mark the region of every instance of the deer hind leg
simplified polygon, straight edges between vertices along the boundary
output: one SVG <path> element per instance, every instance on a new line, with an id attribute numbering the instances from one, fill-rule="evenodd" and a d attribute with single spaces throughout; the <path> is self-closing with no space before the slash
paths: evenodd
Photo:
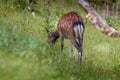
<path id="1" fill-rule="evenodd" d="M 82 60 L 82 49 L 83 51 L 82 47 L 83 43 L 83 38 L 81 36 L 78 38 L 79 46 L 78 57 L 78 61 L 80 61 L 79 64 Z"/>
<path id="2" fill-rule="evenodd" d="M 78 52 L 78 62 L 81 63 L 82 59 L 82 47 L 79 47 Z"/>
<path id="3" fill-rule="evenodd" d="M 72 41 L 71 39 L 71 42 L 75 47 L 78 51 L 78 62 L 80 65 L 82 58 L 82 49 L 79 44 L 74 38 Z"/>
<path id="4" fill-rule="evenodd" d="M 70 47 L 70 57 L 73 58 L 74 58 L 74 46 L 71 42 Z"/>

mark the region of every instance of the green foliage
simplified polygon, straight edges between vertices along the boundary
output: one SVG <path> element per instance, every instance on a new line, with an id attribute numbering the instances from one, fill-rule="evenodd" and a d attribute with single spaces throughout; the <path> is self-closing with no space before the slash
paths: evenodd
<path id="1" fill-rule="evenodd" d="M 116 0 L 109 0 L 115 3 L 118 1 Z"/>
<path id="2" fill-rule="evenodd" d="M 108 25 L 114 26 L 114 25 L 116 22 L 114 18 L 106 18 L 106 21 L 110 24 Z"/>
<path id="3" fill-rule="evenodd" d="M 18 9 L 16 10 L 21 10 L 28 9 L 28 6 L 31 8 L 30 11 L 37 11 L 38 13 L 37 6 L 37 1 L 39 0 L 32 0 L 34 1 L 28 0 L 8 0 L 4 1 L 7 2 L 5 3 L 12 7 Z"/>
<path id="4" fill-rule="evenodd" d="M 27 5 L 27 0 L 7 0 L 7 3 L 11 6 L 21 9 L 25 9 Z"/>
<path id="5" fill-rule="evenodd" d="M 67 1 L 69 0 L 64 0 L 65 2 L 65 4 L 69 5 L 73 5 L 72 4 L 73 1 L 71 0 Z"/>
<path id="6" fill-rule="evenodd" d="M 50 47 L 48 43 L 46 42 L 47 38 L 47 35 L 45 31 L 44 27 L 47 27 L 52 31 L 56 30 L 57 22 L 61 16 L 65 13 L 69 12 L 69 5 L 67 8 L 67 6 L 63 9 L 59 10 L 55 7 L 59 6 L 55 4 L 46 9 L 46 12 L 43 7 L 39 7 L 40 13 L 41 11 L 40 15 L 32 16 L 32 14 L 25 10 L 20 12 L 12 8 L 8 8 L 7 13 L 6 15 L 1 15 L 3 14 L 2 10 L 4 10 L 5 6 L 4 4 L 0 3 L 0 35 L 0 80 L 119 80 L 120 74 L 120 53 L 119 55 L 120 49 L 120 39 L 118 38 L 114 38 L 108 37 L 98 31 L 95 30 L 89 22 L 85 19 L 85 15 L 84 11 L 77 6 L 75 6 L 75 11 L 83 17 L 85 24 L 86 28 L 84 36 L 83 53 L 83 58 L 82 63 L 80 66 L 77 62 L 77 52 L 75 48 L 74 53 L 74 58 L 72 59 L 70 58 L 69 47 L 70 43 L 69 40 L 65 40 L 64 52 L 61 52 L 60 47 L 60 39 L 58 39 L 58 40 L 54 47 Z M 116 22 L 111 22 L 115 19 L 111 19 L 113 20 L 109 22 L 113 25 L 119 26 L 119 24 L 120 20 L 116 20 Z"/>

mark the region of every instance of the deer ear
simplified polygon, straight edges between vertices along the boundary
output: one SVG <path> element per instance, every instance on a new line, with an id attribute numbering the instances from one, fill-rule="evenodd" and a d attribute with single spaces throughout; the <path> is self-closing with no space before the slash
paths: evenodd
<path id="1" fill-rule="evenodd" d="M 45 26 L 46 33 L 47 31 L 48 36 L 52 36 L 52 34 Z"/>

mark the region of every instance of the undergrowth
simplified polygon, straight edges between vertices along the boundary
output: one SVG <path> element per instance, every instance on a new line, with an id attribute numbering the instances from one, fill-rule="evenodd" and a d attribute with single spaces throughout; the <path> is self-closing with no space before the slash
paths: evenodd
<path id="1" fill-rule="evenodd" d="M 47 40 L 47 35 L 44 28 L 47 27 L 52 31 L 56 30 L 57 22 L 62 15 L 70 11 L 70 5 L 67 6 L 62 9 L 59 10 L 55 7 L 57 7 L 56 3 L 53 3 L 53 5 L 46 9 L 47 8 L 40 7 L 40 11 L 39 15 L 38 13 L 34 16 L 29 12 L 25 10 L 21 11 L 17 11 L 16 9 L 12 8 L 11 7 L 6 9 L 5 11 L 6 7 L 4 4 L 0 3 L 1 4 L 0 11 L 0 80 L 119 80 L 120 78 L 120 53 L 119 55 L 120 49 L 120 39 L 118 38 L 112 38 L 105 35 L 94 29 L 89 21 L 86 20 L 84 11 L 79 6 L 75 6 L 75 12 L 76 12 L 82 16 L 84 20 L 86 28 L 84 36 L 83 53 L 83 57 L 82 64 L 79 65 L 77 62 L 77 53 L 76 48 L 74 54 L 75 58 L 73 59 L 70 58 L 70 44 L 69 40 L 65 40 L 64 52 L 61 52 L 60 47 L 60 39 L 57 40 L 57 42 L 54 47 L 50 47 L 46 40 Z M 119 27 L 119 24 L 120 20 L 117 20 L 115 25 Z M 45 5 L 43 3 L 39 3 L 42 4 L 39 6 L 41 6 Z M 112 21 L 111 24 L 113 24 Z"/>

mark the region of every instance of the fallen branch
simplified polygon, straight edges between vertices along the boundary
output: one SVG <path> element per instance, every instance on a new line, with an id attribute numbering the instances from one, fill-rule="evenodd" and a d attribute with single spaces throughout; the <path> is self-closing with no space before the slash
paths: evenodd
<path id="1" fill-rule="evenodd" d="M 84 0 L 78 0 L 78 4 L 86 11 L 88 15 L 86 17 L 94 26 L 96 29 L 104 33 L 109 36 L 116 37 L 120 37 L 120 32 L 116 31 L 113 27 L 109 26 L 106 22 L 95 10 L 92 6 L 88 4 L 89 3 Z"/>

